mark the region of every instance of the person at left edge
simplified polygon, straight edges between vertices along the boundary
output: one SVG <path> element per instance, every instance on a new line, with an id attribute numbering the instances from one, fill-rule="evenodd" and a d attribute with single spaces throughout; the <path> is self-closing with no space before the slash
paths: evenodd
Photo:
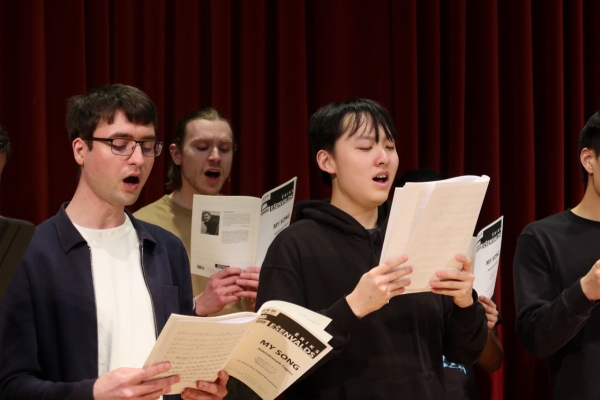
<path id="1" fill-rule="evenodd" d="M 176 375 L 150 380 L 154 376 L 170 369 L 168 361 L 141 369 L 170 313 L 193 314 L 193 299 L 186 252 L 180 240 L 162 228 L 137 220 L 124 208 L 136 201 L 153 165 L 154 159 L 162 151 L 162 143 L 156 139 L 157 110 L 150 98 L 138 88 L 122 85 L 105 85 L 85 95 L 72 97 L 68 102 L 67 126 L 75 160 L 79 167 L 79 181 L 71 202 L 63 204 L 56 215 L 38 226 L 16 274 L 0 303 L 0 398 L 13 400 L 38 399 L 52 400 L 121 399 L 157 399 L 170 391 L 170 386 L 181 379 Z M 195 399 L 219 399 L 226 394 L 227 373 L 221 370 L 215 383 L 198 381 L 195 388 L 186 388 L 183 393 L 172 398 Z"/>
<path id="2" fill-rule="evenodd" d="M 11 144 L 9 139 L 8 134 L 4 127 L 0 126 L 0 178 L 6 165 L 10 158 L 11 152 Z"/>

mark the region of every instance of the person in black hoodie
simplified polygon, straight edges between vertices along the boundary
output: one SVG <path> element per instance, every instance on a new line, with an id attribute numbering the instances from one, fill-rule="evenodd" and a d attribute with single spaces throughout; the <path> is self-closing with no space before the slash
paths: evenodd
<path id="1" fill-rule="evenodd" d="M 310 119 L 309 136 L 323 179 L 333 187 L 331 200 L 299 202 L 296 209 L 296 222 L 278 235 L 270 247 L 262 266 L 257 301 L 257 308 L 266 301 L 275 299 L 291 302 L 321 313 L 333 319 L 326 330 L 333 336 L 329 343 L 334 349 L 301 380 L 286 390 L 284 399 L 441 399 L 445 397 L 442 355 L 451 361 L 466 364 L 474 364 L 486 344 L 487 331 L 484 311 L 472 289 L 471 260 L 460 254 L 455 258 L 464 265 L 462 271 L 441 269 L 435 275 L 440 279 L 431 282 L 431 292 L 399 296 L 410 283 L 410 260 L 403 256 L 378 265 L 390 209 L 387 199 L 398 165 L 398 156 L 395 149 L 396 133 L 391 117 L 377 102 L 364 99 L 353 99 L 342 103 L 333 103 L 318 110 Z"/>

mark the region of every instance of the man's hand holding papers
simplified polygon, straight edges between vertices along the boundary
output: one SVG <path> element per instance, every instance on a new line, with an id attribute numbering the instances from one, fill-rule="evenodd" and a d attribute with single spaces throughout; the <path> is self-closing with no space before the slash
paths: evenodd
<path id="1" fill-rule="evenodd" d="M 195 298 L 196 306 L 196 315 L 205 316 L 219 312 L 228 304 L 232 302 L 237 301 L 244 297 L 249 299 L 250 311 L 254 311 L 254 305 L 256 301 L 256 292 L 258 288 L 258 283 L 260 267 L 252 266 L 244 269 L 233 267 L 226 268 L 212 275 L 209 279 L 205 289 L 202 293 Z"/>
<path id="2" fill-rule="evenodd" d="M 249 307 L 249 311 L 255 311 L 256 299 L 256 295 L 258 288 L 260 271 L 260 267 L 256 266 L 252 266 L 247 268 L 243 270 L 236 282 L 236 284 L 244 289 L 236 295 L 240 297 L 245 297 L 248 299 Z"/>

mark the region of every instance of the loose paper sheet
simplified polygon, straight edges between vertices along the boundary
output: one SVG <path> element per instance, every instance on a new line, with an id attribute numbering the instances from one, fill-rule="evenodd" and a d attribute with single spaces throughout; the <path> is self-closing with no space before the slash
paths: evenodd
<path id="1" fill-rule="evenodd" d="M 430 291 L 429 281 L 436 279 L 435 272 L 441 269 L 454 268 L 463 268 L 455 259 L 456 254 L 466 254 L 469 247 L 470 239 L 477 221 L 490 177 L 462 176 L 455 178 L 434 182 L 408 183 L 402 188 L 396 189 L 381 258 L 381 263 L 399 255 L 408 255 L 407 264 L 413 267 L 413 273 L 407 276 L 411 279 L 411 284 L 406 289 L 406 293 Z"/>

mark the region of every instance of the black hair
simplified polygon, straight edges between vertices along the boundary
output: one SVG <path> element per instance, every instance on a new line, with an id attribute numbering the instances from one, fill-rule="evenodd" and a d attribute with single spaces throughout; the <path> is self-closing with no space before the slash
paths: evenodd
<path id="1" fill-rule="evenodd" d="M 579 137 L 579 154 L 585 148 L 593 151 L 596 158 L 600 157 L 600 111 L 596 111 L 588 120 L 582 130 Z M 580 165 L 583 183 L 587 185 L 588 177 L 588 173 L 584 167 Z"/>
<path id="2" fill-rule="evenodd" d="M 350 129 L 350 136 L 354 135 L 363 125 L 371 124 L 375 131 L 375 141 L 379 143 L 381 127 L 384 131 L 386 138 L 392 142 L 396 142 L 396 130 L 391 116 L 380 104 L 372 100 L 357 98 L 338 103 L 332 103 L 321 108 L 310 117 L 308 132 L 314 160 L 321 149 L 333 155 L 336 141 L 346 132 Z M 321 180 L 331 187 L 331 177 L 329 173 L 321 170 Z"/>

